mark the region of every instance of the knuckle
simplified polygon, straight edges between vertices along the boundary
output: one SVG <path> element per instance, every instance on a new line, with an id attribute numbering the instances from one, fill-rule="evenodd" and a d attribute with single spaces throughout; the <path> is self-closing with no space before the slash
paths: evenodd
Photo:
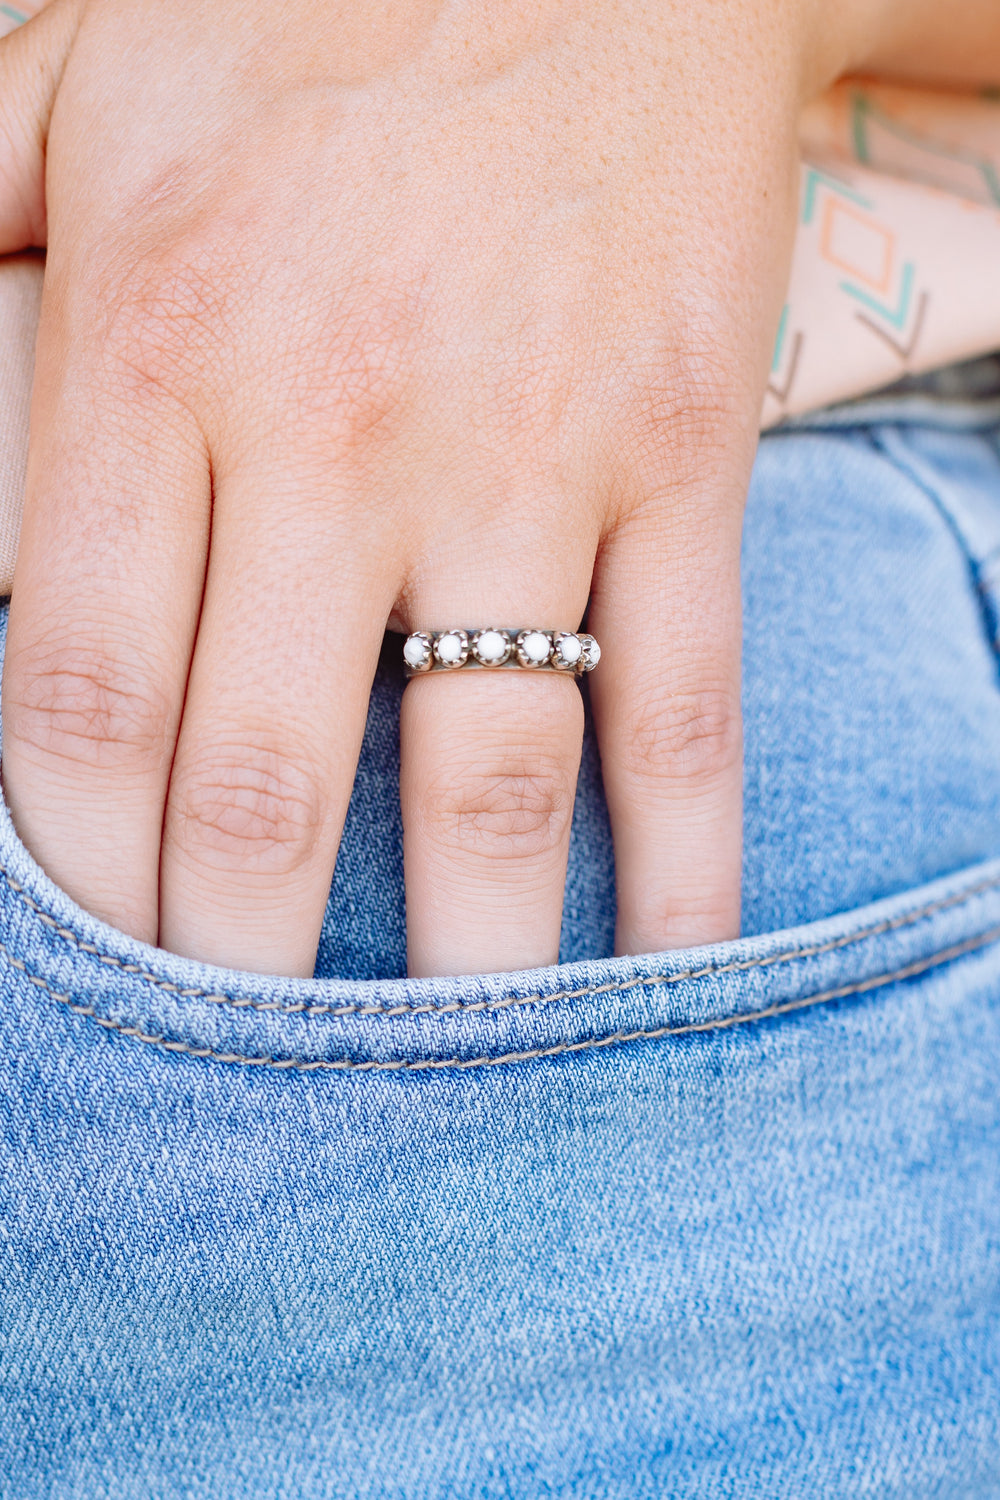
<path id="1" fill-rule="evenodd" d="M 578 393 L 575 372 L 565 354 L 565 345 L 529 342 L 524 339 L 514 341 L 503 351 L 496 367 L 485 370 L 486 403 L 483 431 L 496 434 L 498 452 L 513 455 L 523 465 L 525 453 L 555 459 L 561 451 L 570 423 L 570 413 Z"/>
<path id="2" fill-rule="evenodd" d="M 308 350 L 298 349 L 286 372 L 292 416 L 303 435 L 319 434 L 323 447 L 336 453 L 339 462 L 366 466 L 374 454 L 393 442 L 402 424 L 408 403 L 414 347 L 419 338 L 421 320 L 412 295 L 404 289 L 369 289 L 330 308 Z"/>
<path id="3" fill-rule="evenodd" d="M 694 480 L 703 485 L 707 469 L 722 459 L 733 445 L 734 435 L 751 426 L 748 417 L 753 405 L 741 365 L 734 352 L 704 331 L 688 331 L 670 351 L 639 362 L 633 378 L 626 427 L 628 450 L 647 487 L 678 486 Z"/>
<path id="4" fill-rule="evenodd" d="M 735 770 L 740 764 L 742 749 L 741 719 L 737 698 L 730 689 L 704 688 L 693 691 L 669 693 L 645 701 L 630 725 L 623 747 L 626 772 L 638 781 L 647 782 L 651 780 L 689 783 L 710 782 Z"/>
<path id="5" fill-rule="evenodd" d="M 667 898 L 661 895 L 633 914 L 630 936 L 626 946 L 631 950 L 647 952 L 694 947 L 736 939 L 740 933 L 740 905 L 738 886 L 733 894 L 677 895 L 676 891 Z"/>
<path id="6" fill-rule="evenodd" d="M 156 687 L 157 675 L 150 665 L 95 650 L 38 647 L 21 651 L 11 663 L 4 708 L 6 733 L 20 744 L 46 756 L 53 756 L 84 767 L 150 770 L 161 764 L 169 749 L 170 707 L 163 692 Z"/>
<path id="7" fill-rule="evenodd" d="M 230 264 L 232 255 L 213 254 L 211 245 L 197 242 L 172 246 L 144 257 L 120 272 L 118 284 L 105 297 L 108 312 L 102 345 L 108 369 L 118 387 L 124 387 L 132 399 L 146 392 L 173 391 L 185 377 L 189 378 L 224 341 L 230 313 L 228 292 L 213 264 Z"/>
<path id="8" fill-rule="evenodd" d="M 423 820 L 436 842 L 448 844 L 467 854 L 493 859 L 524 860 L 538 858 L 560 847 L 568 831 L 573 805 L 573 784 L 565 768 L 540 756 L 514 756 L 493 765 L 473 762 L 448 767 L 448 774 L 427 787 Z"/>
<path id="9" fill-rule="evenodd" d="M 320 797 L 315 777 L 277 748 L 240 742 L 220 745 L 202 753 L 173 795 L 169 834 L 171 843 L 196 862 L 225 869 L 256 870 L 275 875 L 285 875 L 310 863 L 322 829 Z"/>

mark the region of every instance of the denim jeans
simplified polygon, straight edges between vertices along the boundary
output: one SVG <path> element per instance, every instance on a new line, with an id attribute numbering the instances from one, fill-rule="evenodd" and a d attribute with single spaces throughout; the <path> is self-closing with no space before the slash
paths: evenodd
<path id="1" fill-rule="evenodd" d="M 0 830 L 0 1086 L 3 1098 L 1 1495 L 19 1500 L 279 1500 L 459 1500 L 463 1497 L 792 1497 L 1000 1497 L 1000 411 L 992 404 L 919 395 L 779 431 L 763 440 L 749 502 L 745 550 L 746 835 L 744 937 L 703 950 L 611 959 L 614 870 L 596 748 L 588 731 L 574 824 L 560 966 L 536 972 L 407 982 L 397 778 L 398 642 L 383 660 L 314 980 L 296 981 L 215 970 L 143 947 L 83 914 L 36 868 L 3 814 Z"/>

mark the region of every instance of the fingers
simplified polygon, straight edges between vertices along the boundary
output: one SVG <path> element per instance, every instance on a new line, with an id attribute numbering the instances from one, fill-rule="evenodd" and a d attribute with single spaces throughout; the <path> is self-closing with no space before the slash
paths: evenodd
<path id="1" fill-rule="evenodd" d="M 16 13 L 28 15 L 41 10 L 30 23 L 21 26 L 0 42 L 0 254 L 46 244 L 45 171 L 46 146 L 50 117 L 59 83 L 76 30 L 80 8 L 78 0 L 57 0 L 42 10 L 38 4 L 16 6 Z"/>
<path id="2" fill-rule="evenodd" d="M 588 625 L 602 646 L 601 665 L 591 680 L 606 792 L 614 836 L 618 893 L 617 952 L 641 953 L 731 939 L 740 933 L 742 758 L 740 722 L 740 505 L 706 500 L 646 508 L 625 522 L 614 534 L 599 558 Z"/>
<path id="3" fill-rule="evenodd" d="M 239 470 L 223 471 L 217 484 L 209 575 L 164 822 L 161 880 L 160 945 L 198 960 L 262 972 L 311 975 L 365 722 L 369 693 L 388 616 L 398 588 L 390 541 L 371 524 L 358 531 L 356 508 L 338 501 L 331 483 L 245 463 Z"/>
<path id="4" fill-rule="evenodd" d="M 583 731 L 583 705 L 573 676 L 526 670 L 489 672 L 464 669 L 414 678 L 404 694 L 401 725 L 401 799 L 404 829 L 409 969 L 415 975 L 511 970 L 557 961 L 569 837 Z M 541 543 L 531 558 L 511 556 L 498 576 L 482 577 L 482 559 L 498 552 L 484 539 L 477 551 L 478 563 L 464 571 L 447 562 L 436 571 L 433 585 L 416 589 L 410 615 L 413 629 L 457 625 L 537 625 L 573 629 L 582 614 L 589 586 L 592 545 L 581 524 L 580 536 L 558 556 Z"/>
<path id="5" fill-rule="evenodd" d="M 14 582 L 3 682 L 3 769 L 5 789 L 20 835 L 51 877 L 90 912 L 141 940 L 157 941 L 157 876 L 164 801 L 202 587 L 210 502 L 207 458 L 200 435 L 187 414 L 164 403 L 142 404 L 123 418 L 86 394 L 101 379 L 97 371 L 63 375 L 59 394 L 53 397 L 42 380 L 29 468 L 25 515 Z"/>
<path id="6" fill-rule="evenodd" d="M 570 827 L 583 732 L 582 700 L 575 682 L 551 674 L 463 672 L 413 680 L 404 697 L 402 801 L 404 824 L 409 969 L 414 976 L 525 968 L 557 961 Z"/>

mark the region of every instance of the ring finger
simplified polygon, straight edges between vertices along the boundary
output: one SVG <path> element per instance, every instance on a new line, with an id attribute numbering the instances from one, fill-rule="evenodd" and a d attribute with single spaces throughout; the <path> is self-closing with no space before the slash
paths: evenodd
<path id="1" fill-rule="evenodd" d="M 421 975 L 516 969 L 552 963 L 557 960 L 571 819 L 583 735 L 583 705 L 571 671 L 522 668 L 479 670 L 469 667 L 423 673 L 412 680 L 403 699 L 401 796 L 403 817 L 410 973 Z M 504 582 L 479 569 L 471 574 L 457 567 L 437 571 L 432 585 L 415 590 L 408 619 L 412 629 L 525 626 L 572 631 L 583 614 L 590 583 L 590 568 L 583 551 L 573 567 L 557 566 L 532 558 L 511 559 Z M 492 555 L 484 545 L 478 556 Z"/>

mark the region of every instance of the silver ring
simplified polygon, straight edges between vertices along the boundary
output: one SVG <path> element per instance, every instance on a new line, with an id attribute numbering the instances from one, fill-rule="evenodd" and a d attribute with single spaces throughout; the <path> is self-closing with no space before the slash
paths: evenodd
<path id="1" fill-rule="evenodd" d="M 417 631 L 408 636 L 402 649 L 407 679 L 435 671 L 452 671 L 468 668 L 492 670 L 517 669 L 536 671 L 548 670 L 578 677 L 593 670 L 600 660 L 601 650 L 596 640 L 590 634 L 564 631 L 549 631 L 532 628 L 515 629 L 485 627 L 472 629 L 456 628 L 437 632 Z"/>

